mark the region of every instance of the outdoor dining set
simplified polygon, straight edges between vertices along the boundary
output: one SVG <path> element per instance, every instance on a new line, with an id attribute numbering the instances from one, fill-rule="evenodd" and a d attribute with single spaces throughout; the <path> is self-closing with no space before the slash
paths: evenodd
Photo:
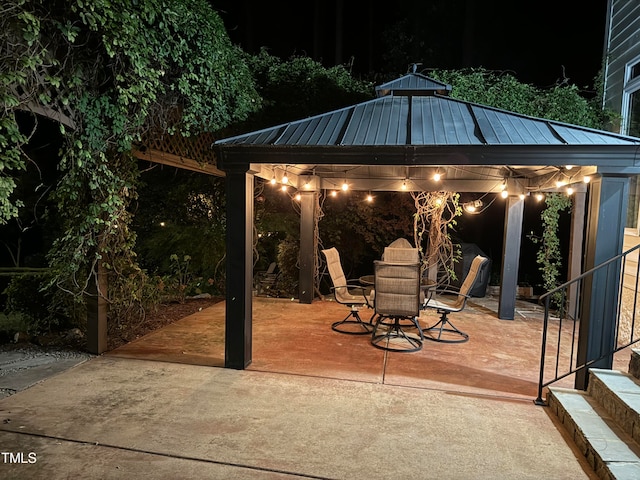
<path id="1" fill-rule="evenodd" d="M 337 332 L 354 335 L 371 335 L 371 345 L 381 349 L 404 352 L 413 352 L 421 350 L 425 340 L 449 343 L 461 343 L 469 340 L 468 334 L 455 327 L 449 318 L 449 313 L 460 312 L 465 308 L 470 292 L 479 278 L 482 269 L 489 260 L 479 254 L 473 259 L 464 280 L 458 289 L 447 288 L 439 289 L 437 283 L 422 276 L 419 250 L 411 245 L 409 241 L 401 238 L 386 247 L 381 260 L 374 261 L 374 274 L 361 277 L 356 280 L 347 280 L 342 267 L 339 253 L 336 248 L 322 250 L 327 262 L 327 268 L 333 284 L 332 289 L 336 302 L 346 306 L 351 310 L 345 318 L 332 324 L 332 329 Z M 422 327 L 419 321 L 422 310 L 432 310 L 441 316 L 434 325 Z M 372 310 L 369 320 L 363 320 L 359 314 L 363 309 Z"/>

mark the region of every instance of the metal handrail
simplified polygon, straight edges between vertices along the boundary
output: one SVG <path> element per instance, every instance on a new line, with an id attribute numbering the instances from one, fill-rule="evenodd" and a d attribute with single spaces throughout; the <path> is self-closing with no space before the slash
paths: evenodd
<path id="1" fill-rule="evenodd" d="M 542 395 L 544 388 L 568 376 L 588 368 L 594 364 L 640 341 L 640 338 L 635 338 L 635 326 L 636 310 L 640 272 L 640 261 L 636 269 L 631 323 L 630 340 L 622 345 L 619 344 L 620 323 L 627 255 L 640 249 L 640 244 L 604 262 L 546 293 L 540 297 L 539 302 L 544 302 L 545 309 L 540 360 L 540 367 L 537 397 L 535 401 L 536 405 L 545 405 Z M 599 357 L 580 364 L 576 361 L 574 366 L 574 357 L 579 329 L 579 306 L 577 301 L 574 307 L 570 312 L 567 300 L 567 293 L 572 287 L 576 293 L 581 290 L 583 280 L 591 277 L 596 273 L 606 270 L 606 274 L 610 275 L 610 267 L 615 265 L 617 273 L 617 264 L 622 261 L 617 287 L 618 296 L 615 315 L 616 317 L 615 348 L 604 353 Z M 557 342 L 555 354 L 554 378 L 545 381 L 545 362 L 550 324 L 550 316 L 554 299 L 560 307 L 557 313 Z M 563 333 L 571 339 L 568 367 L 561 371 L 560 362 Z M 571 332 L 567 334 L 562 331 L 567 320 L 571 321 Z M 605 296 L 607 292 L 602 292 Z"/>

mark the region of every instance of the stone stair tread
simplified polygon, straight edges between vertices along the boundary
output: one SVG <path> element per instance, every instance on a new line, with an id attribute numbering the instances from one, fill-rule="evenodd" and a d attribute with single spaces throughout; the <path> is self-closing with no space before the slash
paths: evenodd
<path id="1" fill-rule="evenodd" d="M 585 392 L 557 387 L 549 387 L 550 391 L 571 418 L 586 441 L 608 467 L 615 466 L 620 470 L 621 476 L 613 478 L 626 479 L 638 479 L 637 473 L 640 469 L 640 448 L 606 413 L 591 402 L 589 397 Z M 630 477 L 624 472 L 632 472 Z"/>
<path id="2" fill-rule="evenodd" d="M 631 376 L 622 372 L 613 370 L 597 369 L 590 369 L 591 374 L 597 377 L 601 381 L 633 410 L 638 414 L 640 411 L 640 384 Z"/>

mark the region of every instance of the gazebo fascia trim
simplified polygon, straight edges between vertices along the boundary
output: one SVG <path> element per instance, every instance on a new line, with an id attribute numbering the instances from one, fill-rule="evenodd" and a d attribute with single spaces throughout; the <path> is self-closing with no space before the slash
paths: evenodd
<path id="1" fill-rule="evenodd" d="M 260 164 L 298 164 L 311 163 L 319 165 L 427 165 L 465 165 L 532 166 L 536 165 L 557 166 L 569 165 L 602 167 L 609 169 L 625 169 L 625 173 L 640 173 L 640 162 L 637 145 L 550 145 L 448 146 L 317 146 L 309 147 L 301 146 L 230 145 L 214 147 L 221 163 L 219 167 L 224 170 L 225 165 L 239 161 Z"/>

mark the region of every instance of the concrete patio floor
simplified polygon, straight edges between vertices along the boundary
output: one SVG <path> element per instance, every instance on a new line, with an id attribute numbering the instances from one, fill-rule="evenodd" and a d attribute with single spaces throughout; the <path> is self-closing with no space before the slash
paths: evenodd
<path id="1" fill-rule="evenodd" d="M 245 371 L 216 368 L 224 364 L 224 303 L 213 306 L 100 357 L 95 358 L 0 401 L 0 444 L 3 452 L 23 453 L 24 463 L 0 463 L 0 478 L 154 478 L 276 479 L 295 478 L 385 479 L 392 478 L 448 479 L 596 479 L 595 474 L 573 448 L 546 409 L 534 405 L 538 367 L 540 311 L 535 304 L 520 304 L 515 321 L 497 320 L 491 298 L 478 299 L 463 313 L 452 318 L 456 326 L 470 334 L 469 343 L 445 344 L 427 341 L 422 351 L 413 353 L 388 352 L 371 347 L 368 336 L 348 336 L 331 331 L 330 323 L 345 316 L 345 307 L 325 300 L 306 305 L 280 299 L 256 298 L 254 304 L 253 364 Z M 421 322 L 433 323 L 438 317 L 427 314 Z M 38 461 L 28 463 L 32 451 Z"/>

